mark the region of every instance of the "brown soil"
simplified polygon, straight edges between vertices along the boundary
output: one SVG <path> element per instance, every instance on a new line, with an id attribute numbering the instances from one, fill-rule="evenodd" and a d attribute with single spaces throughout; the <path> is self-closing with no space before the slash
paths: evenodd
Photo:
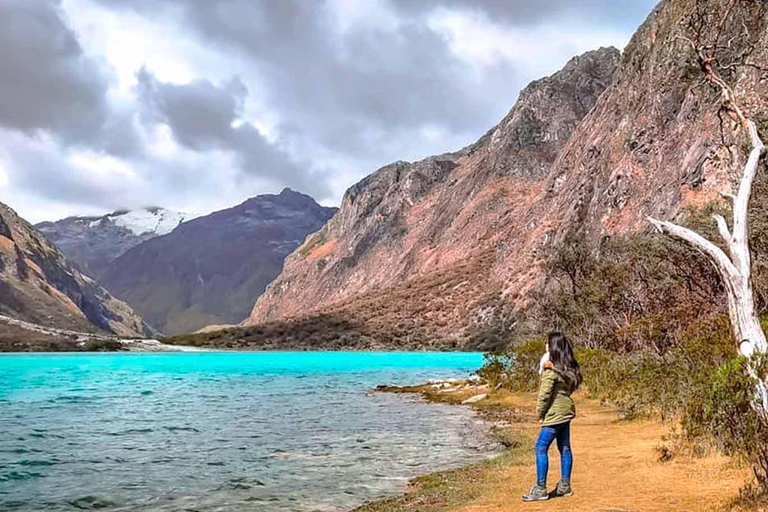
<path id="1" fill-rule="evenodd" d="M 615 510 L 638 511 L 682 511 L 709 510 L 724 506 L 737 495 L 747 476 L 747 472 L 734 466 L 728 458 L 716 456 L 660 462 L 658 448 L 670 428 L 654 421 L 640 421 L 626 422 L 617 421 L 615 411 L 600 406 L 593 401 L 581 400 L 579 404 L 579 418 L 573 423 L 572 440 L 575 464 L 573 478 L 574 496 L 540 504 L 522 504 L 520 497 L 534 481 L 535 466 L 503 468 L 489 484 L 489 493 L 476 502 L 458 509 L 465 512 L 528 510 L 555 510 L 582 511 Z M 550 482 L 556 482 L 559 475 L 559 455 L 555 455 L 550 462 Z"/>
<path id="2" fill-rule="evenodd" d="M 535 463 L 532 456 L 509 463 L 485 465 L 471 482 L 459 478 L 451 482 L 452 486 L 472 486 L 467 500 L 447 500 L 442 503 L 432 495 L 428 506 L 423 506 L 423 500 L 403 496 L 398 507 L 391 502 L 379 508 L 375 505 L 365 509 L 372 512 L 393 510 L 459 512 L 567 511 L 572 512 L 619 511 L 686 511 L 727 510 L 749 478 L 749 471 L 725 456 L 713 454 L 695 458 L 673 452 L 672 460 L 660 461 L 660 448 L 673 427 L 654 420 L 618 420 L 616 411 L 584 397 L 577 397 L 578 418 L 572 424 L 572 441 L 574 456 L 573 485 L 575 496 L 538 503 L 522 503 L 521 498 L 535 480 Z M 497 412 L 501 406 L 515 412 L 509 416 L 518 418 L 511 426 L 532 440 L 539 431 L 531 410 L 536 398 L 533 394 L 504 394 L 479 403 L 477 409 Z M 559 477 L 559 455 L 554 445 L 550 452 L 549 487 L 553 487 Z M 418 483 L 408 491 L 415 497 L 420 491 Z"/>

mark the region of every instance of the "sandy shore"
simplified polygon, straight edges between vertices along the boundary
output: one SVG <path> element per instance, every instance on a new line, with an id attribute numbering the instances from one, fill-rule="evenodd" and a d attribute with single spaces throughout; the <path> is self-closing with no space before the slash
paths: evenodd
<path id="1" fill-rule="evenodd" d="M 535 395 L 491 390 L 476 383 L 454 382 L 445 384 L 434 382 L 426 385 L 406 388 L 380 386 L 381 392 L 420 393 L 428 400 L 456 404 L 475 399 L 469 406 L 485 418 L 495 422 L 494 433 L 510 449 L 497 459 L 458 470 L 428 475 L 412 480 L 405 495 L 357 507 L 354 512 L 504 512 L 543 510 L 580 512 L 609 511 L 653 512 L 730 510 L 739 490 L 749 479 L 749 469 L 724 456 L 712 453 L 694 458 L 688 445 L 673 434 L 674 425 L 648 419 L 626 421 L 618 419 L 617 411 L 580 395 L 576 396 L 578 415 L 572 426 L 572 440 L 575 463 L 573 476 L 574 496 L 533 504 L 522 503 L 519 497 L 529 489 L 535 478 L 535 464 L 532 447 L 539 428 L 534 413 Z M 559 477 L 559 456 L 554 446 L 551 452 L 549 483 L 551 488 Z"/>

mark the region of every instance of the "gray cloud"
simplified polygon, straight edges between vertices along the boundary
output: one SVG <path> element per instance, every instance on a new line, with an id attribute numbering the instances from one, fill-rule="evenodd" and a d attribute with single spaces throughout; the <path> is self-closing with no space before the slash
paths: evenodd
<path id="1" fill-rule="evenodd" d="M 16 193 L 33 194 L 39 198 L 62 203 L 78 203 L 110 209 L 115 201 L 119 202 L 125 200 L 125 193 L 130 193 L 130 187 L 126 187 L 125 179 L 119 179 L 106 173 L 101 176 L 91 174 L 73 164 L 60 154 L 57 146 L 16 133 L 0 131 L 0 139 L 4 142 L 11 157 L 9 169 Z M 13 200 L 12 197 L 0 199 L 4 201 Z"/>
<path id="2" fill-rule="evenodd" d="M 231 82 L 223 87 L 218 87 L 207 80 L 196 80 L 187 85 L 160 84 L 146 68 L 142 68 L 137 74 L 139 98 L 144 107 L 143 112 L 145 118 L 151 122 L 163 122 L 170 126 L 177 140 L 188 147 L 198 150 L 231 145 L 233 132 L 232 124 L 242 113 L 243 103 L 248 91 L 242 82 L 237 78 L 233 78 Z"/>
<path id="3" fill-rule="evenodd" d="M 0 81 L 0 125 L 30 133 L 40 130 L 50 130 L 67 143 L 93 146 L 120 153 L 136 150 L 136 138 L 131 129 L 131 122 L 118 114 L 114 117 L 106 100 L 106 95 L 112 78 L 109 68 L 97 60 L 86 56 L 74 34 L 64 22 L 58 0 L 4 0 L 0 5 L 0 67 L 3 71 Z"/>
<path id="4" fill-rule="evenodd" d="M 481 22 L 516 30 L 547 26 L 567 32 L 575 26 L 584 34 L 607 32 L 630 33 L 656 1 L 617 2 L 613 0 L 436 0 L 428 1 L 388 0 L 362 23 L 342 24 L 334 0 L 69 0 L 65 5 L 74 11 L 62 11 L 61 0 L 0 0 L 0 128 L 14 190 L 71 203 L 108 208 L 151 202 L 179 208 L 162 200 L 196 204 L 215 190 L 218 196 L 236 201 L 231 190 L 261 192 L 265 186 L 291 186 L 326 200 L 340 197 L 343 190 L 330 190 L 329 182 L 340 188 L 380 165 L 396 159 L 411 159 L 459 147 L 481 135 L 512 106 L 522 85 L 541 74 L 500 55 L 478 64 L 456 55 L 450 38 L 430 24 L 430 16 L 444 8 L 456 13 L 481 12 Z M 138 71 L 134 99 L 117 102 L 109 93 L 117 77 L 97 48 L 83 44 L 68 23 L 92 2 L 122 15 L 137 14 L 165 26 L 208 54 L 221 56 L 221 61 L 193 71 L 196 79 L 184 85 L 160 81 L 161 69 Z M 75 168 L 65 154 L 74 148 L 119 157 L 135 174 L 135 183 L 126 184 L 109 172 L 98 178 Z M 167 125 L 175 141 L 195 156 L 168 162 L 150 148 L 157 125 Z M 12 132 L 34 138 L 39 132 L 52 135 L 46 155 L 35 157 L 32 145 L 15 151 L 19 138 L 2 135 Z M 565 62 L 575 50 L 566 44 L 556 56 L 541 56 L 549 62 Z M 258 113 L 269 113 L 269 139 L 259 130 L 262 120 L 254 118 L 254 104 Z"/>
<path id="5" fill-rule="evenodd" d="M 265 85 L 263 101 L 280 114 L 280 129 L 297 152 L 310 153 L 317 150 L 352 156 L 370 166 L 401 158 L 417 158 L 433 152 L 453 149 L 476 138 L 501 118 L 514 102 L 521 86 L 538 77 L 502 58 L 491 64 L 476 67 L 453 54 L 449 40 L 430 26 L 428 16 L 440 8 L 484 13 L 486 18 L 513 27 L 532 27 L 542 23 L 554 23 L 568 30 L 577 19 L 585 32 L 607 26 L 612 30 L 631 30 L 650 10 L 655 0 L 620 2 L 613 0 L 439 0 L 427 1 L 389 0 L 397 20 L 391 25 L 353 25 L 339 32 L 335 5 L 327 0 L 212 0 L 204 2 L 192 0 L 98 0 L 101 4 L 174 20 L 176 25 L 187 27 L 223 54 L 240 56 Z M 426 140 L 422 132 L 425 127 L 446 135 L 442 144 Z M 562 63 L 573 55 L 564 49 Z"/>
<path id="6" fill-rule="evenodd" d="M 658 0 L 640 0 L 630 1 L 608 0 L 438 0 L 426 2 L 407 0 L 390 0 L 402 12 L 412 14 L 422 14 L 438 7 L 485 13 L 490 19 L 501 21 L 512 26 L 525 26 L 545 22 L 561 21 L 585 23 L 589 25 L 607 24 L 621 29 L 632 30 L 636 28 L 641 20 L 647 15 Z"/>
<path id="7" fill-rule="evenodd" d="M 294 159 L 265 139 L 255 127 L 247 123 L 233 129 L 232 122 L 240 116 L 247 89 L 240 80 L 234 79 L 220 87 L 204 79 L 182 86 L 160 83 L 144 69 L 139 72 L 138 104 L 123 105 L 108 101 L 108 92 L 115 76 L 106 61 L 87 55 L 67 21 L 59 0 L 3 0 L 0 4 L 0 114 L 0 139 L 5 147 L 6 167 L 14 193 L 32 195 L 55 202 L 110 209 L 122 206 L 139 206 L 176 197 L 201 195 L 211 190 L 218 173 L 216 168 L 205 169 L 211 180 L 202 178 L 200 169 L 179 163 L 175 165 L 152 160 L 134 123 L 138 113 L 149 129 L 152 123 L 167 123 L 179 143 L 195 151 L 222 150 L 231 152 L 243 175 L 228 174 L 246 189 L 254 187 L 253 179 L 272 180 L 275 190 L 288 185 L 323 197 L 331 195 L 324 172 L 313 168 L 310 162 Z M 120 157 L 137 175 L 132 182 L 106 171 L 101 177 L 75 165 L 62 154 L 71 148 Z M 35 139 L 42 132 L 54 138 L 45 144 L 14 135 L 13 130 Z M 221 184 L 220 188 L 225 190 L 232 184 Z M 37 218 L 39 214 L 33 211 L 29 216 Z M 151 185 L 164 187 L 153 191 Z"/>
<path id="8" fill-rule="evenodd" d="M 477 71 L 451 53 L 447 39 L 427 27 L 425 19 L 407 19 L 391 29 L 353 26 L 343 33 L 334 32 L 336 14 L 326 1 L 307 2 L 299 0 L 214 1 L 170 0 L 177 9 L 168 9 L 169 3 L 141 2 L 126 0 L 99 0 L 101 4 L 130 8 L 142 12 L 182 12 L 184 17 L 176 22 L 191 27 L 223 53 L 237 53 L 250 61 L 267 87 L 265 101 L 280 112 L 283 124 L 280 129 L 298 138 L 305 138 L 332 150 L 377 153 L 384 138 L 393 139 L 402 131 L 410 132 L 428 124 L 448 131 L 479 135 L 510 106 L 525 78 L 504 61 L 485 71 L 478 81 L 472 80 Z"/>
<path id="9" fill-rule="evenodd" d="M 142 68 L 137 75 L 139 100 L 142 106 L 142 117 L 149 122 L 167 124 L 178 142 L 194 150 L 204 150 L 215 149 L 233 152 L 242 170 L 247 173 L 306 191 L 320 197 L 331 194 L 323 177 L 311 169 L 311 164 L 307 162 L 297 162 L 277 146 L 269 142 L 258 129 L 248 122 L 235 123 L 241 116 L 248 90 L 239 78 L 235 77 L 220 87 L 207 80 L 197 80 L 185 85 L 161 83 L 147 70 Z"/>

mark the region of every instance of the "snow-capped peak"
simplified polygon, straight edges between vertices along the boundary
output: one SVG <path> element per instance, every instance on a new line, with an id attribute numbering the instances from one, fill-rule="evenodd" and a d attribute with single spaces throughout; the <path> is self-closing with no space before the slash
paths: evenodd
<path id="1" fill-rule="evenodd" d="M 118 226 L 126 228 L 136 235 L 150 234 L 154 234 L 158 236 L 164 235 L 169 233 L 184 221 L 189 219 L 190 215 L 161 208 L 149 208 L 144 209 L 115 213 L 106 217 Z"/>

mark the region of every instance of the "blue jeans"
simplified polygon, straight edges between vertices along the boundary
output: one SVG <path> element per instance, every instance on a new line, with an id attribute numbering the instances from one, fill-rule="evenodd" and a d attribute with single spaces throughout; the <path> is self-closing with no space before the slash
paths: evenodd
<path id="1" fill-rule="evenodd" d="M 535 449 L 537 468 L 537 484 L 541 486 L 546 487 L 548 468 L 549 463 L 548 458 L 548 451 L 553 441 L 556 439 L 558 449 L 561 455 L 561 479 L 566 480 L 570 480 L 573 461 L 570 443 L 570 422 L 555 425 L 542 427 L 539 437 L 535 445 Z"/>

